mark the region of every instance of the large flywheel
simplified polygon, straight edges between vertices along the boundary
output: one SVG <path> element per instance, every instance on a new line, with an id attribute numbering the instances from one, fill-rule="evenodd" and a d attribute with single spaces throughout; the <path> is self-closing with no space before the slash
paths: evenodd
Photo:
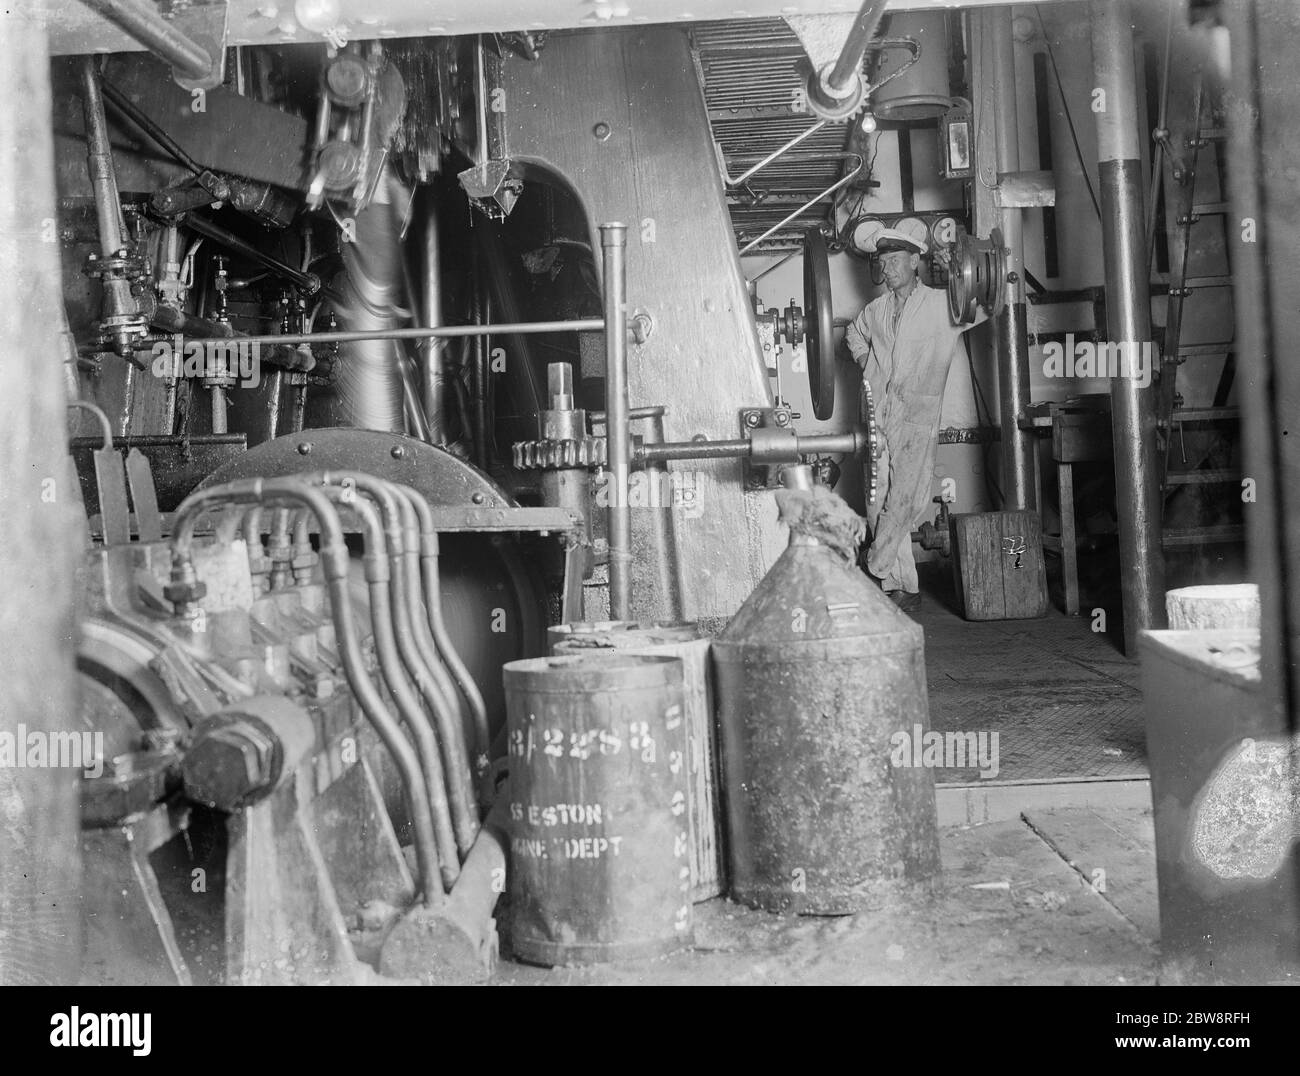
<path id="1" fill-rule="evenodd" d="M 828 258 L 825 240 L 818 229 L 810 229 L 805 235 L 803 258 L 804 272 L 805 332 L 804 345 L 813 410 L 817 419 L 824 420 L 832 417 L 835 399 L 835 354 L 834 327 Z"/>

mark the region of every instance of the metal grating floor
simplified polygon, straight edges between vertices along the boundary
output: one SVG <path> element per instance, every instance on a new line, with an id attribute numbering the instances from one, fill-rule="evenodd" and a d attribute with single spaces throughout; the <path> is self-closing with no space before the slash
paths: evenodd
<path id="1" fill-rule="evenodd" d="M 975 765 L 955 766 L 961 756 L 951 752 L 934 772 L 938 784 L 1137 778 L 1148 777 L 1138 663 L 1125 658 L 1105 634 L 1093 633 L 1088 617 L 1068 617 L 1053 608 L 1045 618 L 1031 621 L 965 622 L 948 607 L 948 593 L 927 594 L 917 619 L 925 629 L 931 727 L 939 732 L 984 733 L 986 779 Z M 987 764 L 997 732 L 997 776 Z"/>

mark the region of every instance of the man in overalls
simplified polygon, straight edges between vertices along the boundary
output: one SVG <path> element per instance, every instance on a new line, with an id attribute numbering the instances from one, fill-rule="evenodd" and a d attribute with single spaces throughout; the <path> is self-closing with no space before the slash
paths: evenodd
<path id="1" fill-rule="evenodd" d="M 872 536 L 865 567 L 904 612 L 918 611 L 921 599 L 911 540 L 912 529 L 930 511 L 941 408 L 949 370 L 963 333 L 974 326 L 953 324 L 945 291 L 924 286 L 917 275 L 921 255 L 928 247 L 928 231 L 920 220 L 901 221 L 899 229 L 884 229 L 876 234 L 874 245 L 885 277 L 886 291 L 868 304 L 847 328 L 845 342 L 872 389 L 880 446 L 877 497 L 866 513 Z"/>

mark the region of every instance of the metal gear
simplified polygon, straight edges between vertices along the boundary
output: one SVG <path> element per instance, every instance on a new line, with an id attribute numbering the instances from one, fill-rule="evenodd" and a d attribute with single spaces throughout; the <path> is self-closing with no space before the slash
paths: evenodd
<path id="1" fill-rule="evenodd" d="M 513 464 L 516 469 L 527 470 L 547 470 L 581 468 L 597 468 L 605 465 L 607 456 L 606 437 L 587 436 L 579 439 L 543 439 L 518 442 L 513 445 Z"/>
<path id="2" fill-rule="evenodd" d="M 878 491 L 877 464 L 880 451 L 875 406 L 870 385 L 864 375 L 860 397 L 860 422 L 867 430 L 867 449 L 862 458 L 863 487 L 866 504 L 871 506 L 875 503 Z"/>

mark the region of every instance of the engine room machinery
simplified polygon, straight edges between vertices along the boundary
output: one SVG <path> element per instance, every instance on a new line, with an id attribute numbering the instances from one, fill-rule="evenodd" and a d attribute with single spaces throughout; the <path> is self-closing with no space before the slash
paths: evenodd
<path id="1" fill-rule="evenodd" d="M 816 224 L 803 229 L 804 295 L 781 312 L 753 313 L 685 37 L 668 26 L 625 35 L 527 33 L 356 40 L 336 26 L 310 28 L 302 46 L 242 45 L 142 9 L 118 27 L 127 44 L 99 57 L 75 18 L 51 38 L 62 306 L 56 317 L 73 461 L 87 525 L 76 631 L 80 723 L 101 738 L 101 772 L 80 782 L 86 982 L 183 983 L 458 982 L 485 978 L 497 958 L 496 901 L 507 890 L 505 665 L 545 654 L 547 626 L 584 621 L 726 617 L 761 578 L 779 532 L 770 497 L 786 468 L 809 463 L 832 485 L 841 460 L 861 459 L 868 498 L 874 489 L 874 407 L 837 432 L 810 432 L 768 376 L 759 334 L 802 348 L 815 418 L 834 412 L 836 362 L 826 236 Z M 859 115 L 873 86 L 860 73 L 868 51 L 914 46 L 873 40 L 879 17 L 860 24 L 807 77 L 827 123 Z"/>

